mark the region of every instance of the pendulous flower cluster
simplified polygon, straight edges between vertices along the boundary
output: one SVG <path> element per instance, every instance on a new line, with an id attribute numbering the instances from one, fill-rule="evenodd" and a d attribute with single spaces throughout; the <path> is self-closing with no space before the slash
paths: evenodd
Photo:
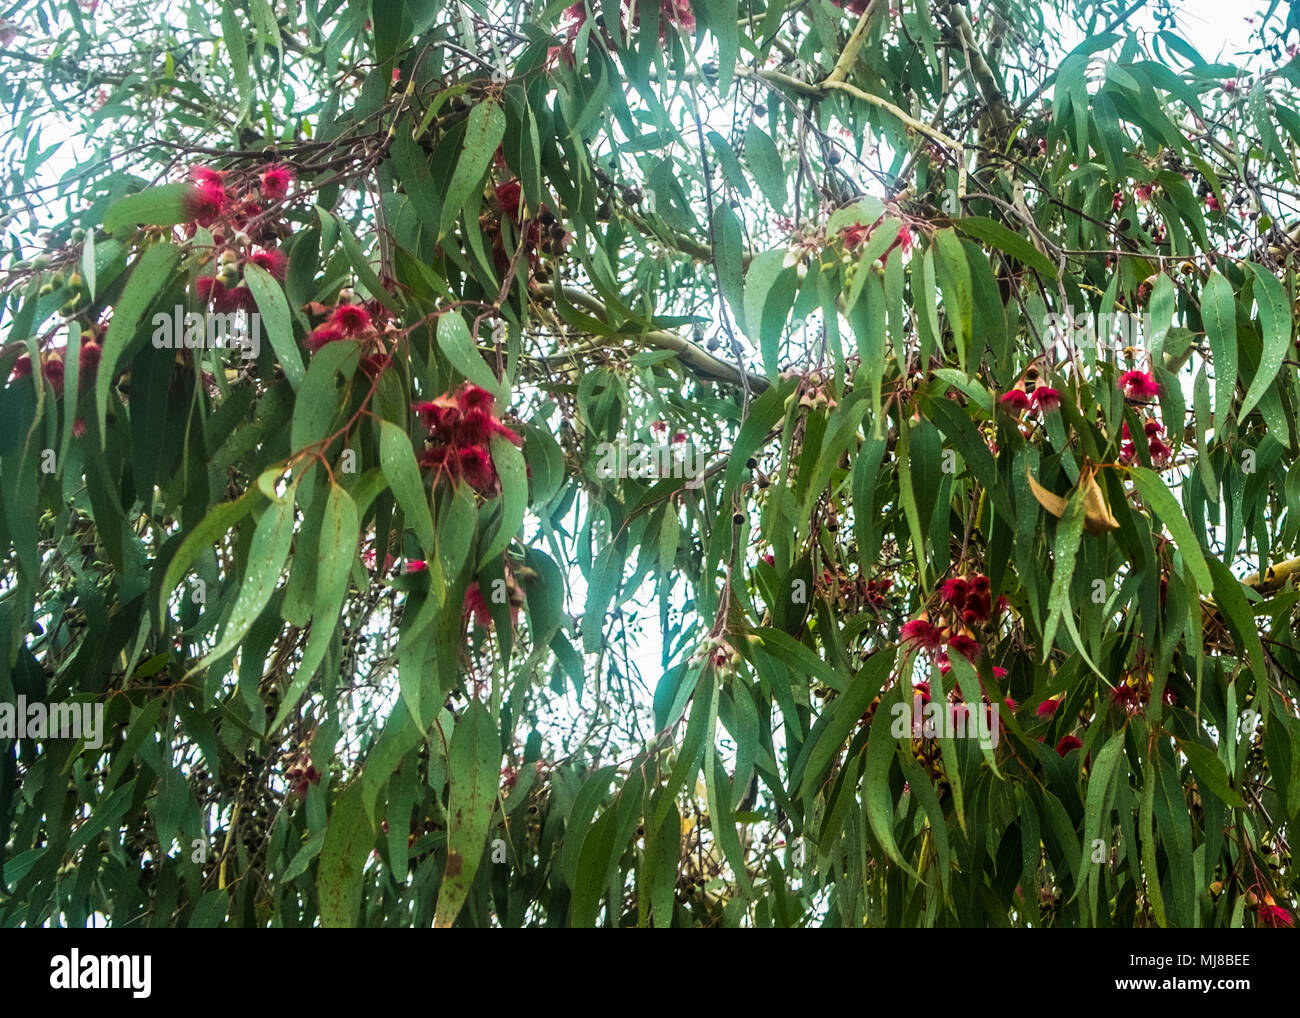
<path id="1" fill-rule="evenodd" d="M 981 648 L 972 630 L 994 620 L 1007 604 L 1001 596 L 993 603 L 988 577 L 981 572 L 967 577 L 953 577 L 944 582 L 940 590 L 939 624 L 935 624 L 927 612 L 901 627 L 900 639 L 916 648 L 929 652 L 943 672 L 948 661 L 948 652 L 956 651 L 972 662 L 978 659 Z"/>
<path id="2" fill-rule="evenodd" d="M 211 230 L 215 247 L 223 249 L 212 274 L 198 277 L 195 284 L 198 297 L 217 313 L 252 312 L 258 310 L 253 294 L 242 281 L 245 268 L 251 264 L 262 268 L 278 281 L 283 281 L 287 270 L 287 257 L 276 245 L 289 229 L 282 216 L 266 217 L 265 203 L 283 201 L 287 196 L 295 175 L 289 167 L 276 164 L 259 172 L 220 170 L 201 166 L 193 172 L 194 183 L 184 197 L 184 209 L 188 219 L 187 231 L 192 237 L 199 227 Z"/>
<path id="3" fill-rule="evenodd" d="M 491 457 L 490 444 L 492 436 L 500 436 L 520 447 L 523 439 L 498 419 L 493 408 L 494 398 L 490 392 L 466 382 L 457 392 L 443 395 L 434 400 L 415 404 L 413 408 L 428 431 L 427 446 L 418 458 L 419 465 L 432 473 L 435 485 L 442 479 L 454 484 L 463 481 L 484 495 L 500 491 L 500 481 Z"/>

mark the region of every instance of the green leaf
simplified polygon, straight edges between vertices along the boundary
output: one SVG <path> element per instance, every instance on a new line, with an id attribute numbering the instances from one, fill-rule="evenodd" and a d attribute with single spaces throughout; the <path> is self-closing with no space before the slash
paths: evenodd
<path id="1" fill-rule="evenodd" d="M 1134 466 L 1130 470 L 1141 497 L 1154 512 L 1159 520 L 1167 527 L 1202 593 L 1208 593 L 1214 585 L 1202 551 L 1180 506 L 1159 475 L 1153 471 L 1145 468 Z"/>
<path id="2" fill-rule="evenodd" d="M 768 203 L 778 212 L 783 212 L 787 197 L 787 177 L 781 157 L 773 139 L 752 120 L 746 130 L 744 147 L 746 159 L 761 190 Z"/>
<path id="3" fill-rule="evenodd" d="M 1215 378 L 1214 416 L 1216 432 L 1221 432 L 1227 424 L 1237 380 L 1238 348 L 1234 292 L 1231 283 L 1215 270 L 1204 286 L 1202 294 L 1202 314 L 1211 351 Z"/>
<path id="4" fill-rule="evenodd" d="M 1074 572 L 1077 553 L 1081 542 L 1084 517 L 1084 507 L 1082 498 L 1077 491 L 1069 500 L 1064 515 L 1058 523 L 1054 551 L 1054 570 L 1048 605 L 1048 615 L 1043 638 L 1044 662 L 1050 659 L 1057 624 L 1062 614 L 1071 610 L 1069 603 L 1070 587 Z"/>
<path id="5" fill-rule="evenodd" d="M 221 642 L 186 674 L 191 674 L 235 649 L 269 602 L 277 587 L 293 538 L 296 486 L 291 486 L 284 496 L 272 502 L 262 515 L 254 532 L 249 549 L 247 567 L 233 608 L 225 627 Z"/>
<path id="6" fill-rule="evenodd" d="M 1228 805 L 1238 808 L 1246 808 L 1246 803 L 1237 791 L 1230 786 L 1228 775 L 1223 764 L 1213 750 L 1190 740 L 1177 740 L 1178 749 L 1186 756 L 1204 791 L 1208 791 Z M 1230 731 L 1226 737 L 1235 737 L 1235 733 Z"/>
<path id="7" fill-rule="evenodd" d="M 319 893 L 321 925 L 326 928 L 352 928 L 358 924 L 365 864 L 374 843 L 374 831 L 362 807 L 361 782 L 354 781 L 343 790 L 330 814 L 319 861 L 317 884 Z"/>
<path id="8" fill-rule="evenodd" d="M 429 501 L 414 453 L 411 437 L 395 423 L 380 420 L 380 466 L 383 474 L 425 554 L 426 561 L 433 561 L 436 556 L 437 544 Z"/>
<path id="9" fill-rule="evenodd" d="M 873 719 L 868 736 L 864 769 L 862 799 L 870 826 L 889 857 L 914 879 L 920 880 L 919 874 L 905 861 L 895 839 L 893 828 L 894 805 L 890 796 L 889 773 L 900 745 L 891 732 L 894 705 L 902 703 L 902 683 L 897 683 L 884 695 Z"/>
<path id="10" fill-rule="evenodd" d="M 96 383 L 96 414 L 102 450 L 108 441 L 105 427 L 109 397 L 117 372 L 133 347 L 141 324 L 150 305 L 168 282 L 179 257 L 180 251 L 170 243 L 158 242 L 149 247 L 137 262 L 115 307 L 103 345 Z"/>
<path id="11" fill-rule="evenodd" d="M 522 527 L 528 499 L 528 490 L 525 461 L 522 452 L 508 439 L 502 436 L 493 436 L 491 442 L 491 453 L 502 487 L 502 512 L 500 525 L 491 539 L 487 542 L 479 563 L 480 568 L 501 553 L 517 535 Z"/>
<path id="12" fill-rule="evenodd" d="M 1291 305 L 1281 284 L 1274 275 L 1258 265 L 1249 262 L 1245 264 L 1256 280 L 1255 298 L 1259 308 L 1260 325 L 1263 336 L 1263 350 L 1257 371 L 1238 411 L 1238 418 L 1244 420 L 1279 374 L 1284 359 L 1291 345 Z"/>
<path id="13" fill-rule="evenodd" d="M 357 507 L 345 489 L 336 484 L 331 484 L 315 554 L 317 559 L 310 635 L 290 687 L 284 694 L 272 730 L 278 730 L 297 705 L 324 657 L 339 622 L 348 588 L 348 582 L 359 539 Z M 312 554 L 313 550 L 303 549 L 298 554 Z"/>
<path id="14" fill-rule="evenodd" d="M 758 254 L 751 263 L 744 282 L 744 306 L 745 332 L 760 346 L 765 370 L 769 378 L 775 381 L 779 372 L 779 342 L 796 294 L 797 280 L 795 267 L 783 264 L 787 253 L 783 248 Z"/>
<path id="15" fill-rule="evenodd" d="M 499 105 L 491 101 L 477 103 L 470 113 L 460 155 L 443 204 L 437 240 L 440 244 L 450 232 L 476 188 L 481 187 L 484 176 L 505 133 L 506 118 Z"/>
<path id="16" fill-rule="evenodd" d="M 450 928 L 465 902 L 482 857 L 490 829 L 500 773 L 501 747 L 496 725 L 488 709 L 473 699 L 457 721 L 449 747 L 450 790 L 448 808 L 447 861 L 435 911 L 435 928 Z"/>
<path id="17" fill-rule="evenodd" d="M 244 267 L 244 281 L 257 303 L 265 333 L 291 387 L 297 390 L 304 380 L 306 372 L 300 351 L 294 339 L 290 311 L 283 291 L 280 286 L 263 267 L 250 263 Z"/>
<path id="18" fill-rule="evenodd" d="M 159 592 L 158 608 L 160 617 L 165 614 L 168 600 L 183 576 L 201 552 L 214 545 L 238 522 L 247 516 L 259 499 L 259 492 L 254 488 L 250 488 L 237 499 L 211 506 L 201 521 L 186 535 L 167 566 Z"/>
<path id="19" fill-rule="evenodd" d="M 188 218 L 185 208 L 186 195 L 195 187 L 189 183 L 172 183 L 148 188 L 120 199 L 112 204 L 103 215 L 103 226 L 106 233 L 119 235 L 128 233 L 139 225 L 160 226 L 170 226 L 185 222 Z M 93 274 L 84 276 L 93 291 Z M 83 264 L 94 265 L 92 260 L 87 258 Z"/>
<path id="20" fill-rule="evenodd" d="M 983 242 L 1019 260 L 1029 267 L 1053 279 L 1057 277 L 1057 270 L 1050 260 L 1028 241 L 996 221 L 983 217 L 968 217 L 953 221 L 953 227 L 966 235 Z"/>
<path id="21" fill-rule="evenodd" d="M 493 393 L 498 398 L 502 397 L 501 384 L 484 361 L 473 341 L 463 318 L 458 312 L 453 311 L 440 315 L 437 328 L 437 341 L 439 347 L 454 367 L 472 383 Z"/>

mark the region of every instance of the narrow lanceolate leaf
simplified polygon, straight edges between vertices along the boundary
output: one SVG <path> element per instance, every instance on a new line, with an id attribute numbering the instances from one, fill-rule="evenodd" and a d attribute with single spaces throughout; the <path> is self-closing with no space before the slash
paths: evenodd
<path id="1" fill-rule="evenodd" d="M 1231 284 L 1219 272 L 1212 272 L 1202 292 L 1202 314 L 1210 347 L 1215 378 L 1214 418 L 1216 431 L 1222 431 L 1227 425 L 1237 380 L 1238 348 L 1236 321 L 1235 298 Z"/>
<path id="2" fill-rule="evenodd" d="M 177 248 L 167 242 L 158 242 L 149 247 L 139 259 L 114 310 L 104 342 L 96 382 L 96 412 L 102 445 L 106 443 L 105 425 L 110 391 L 117 371 L 125 361 L 139 334 L 149 307 L 168 282 L 180 254 Z"/>
<path id="3" fill-rule="evenodd" d="M 448 810 L 447 861 L 435 911 L 435 927 L 446 928 L 452 925 L 464 904 L 481 860 L 489 833 L 498 786 L 501 750 L 496 724 L 487 708 L 477 701 L 472 701 L 456 723 L 449 749 L 450 791 Z"/>
<path id="4" fill-rule="evenodd" d="M 443 205 L 438 235 L 439 243 L 449 234 L 471 195 L 481 184 L 493 156 L 504 135 L 506 124 L 506 117 L 497 102 L 485 101 L 476 105 L 469 115 L 462 150 Z"/>
<path id="5" fill-rule="evenodd" d="M 331 484 L 316 548 L 302 547 L 297 554 L 317 556 L 310 636 L 289 689 L 283 695 L 281 705 L 272 729 L 277 730 L 295 708 L 324 657 L 334 633 L 342 621 L 340 617 L 348 587 L 349 576 L 359 540 L 357 508 L 347 491 L 337 484 Z"/>
<path id="6" fill-rule="evenodd" d="M 320 900 L 321 925 L 327 928 L 352 928 L 359 924 L 365 863 L 374 844 L 374 831 L 362 805 L 362 783 L 358 779 L 344 789 L 330 813 L 320 854 L 317 882 Z"/>
<path id="7" fill-rule="evenodd" d="M 486 564 L 502 552 L 519 532 L 522 526 L 528 499 L 526 467 L 522 452 L 511 441 L 501 436 L 493 436 L 491 443 L 491 455 L 501 483 L 501 523 L 495 534 L 488 543 L 481 554 L 480 565 Z"/>
<path id="8" fill-rule="evenodd" d="M 181 579 L 197 557 L 206 549 L 216 544 L 228 531 L 254 508 L 261 496 L 255 488 L 250 488 L 238 499 L 213 505 L 198 524 L 187 534 L 168 565 L 159 592 L 159 615 L 165 614 L 167 602 Z"/>
<path id="9" fill-rule="evenodd" d="M 291 315 L 283 290 L 270 274 L 261 266 L 250 264 L 244 268 L 244 281 L 257 303 L 260 315 L 260 335 L 268 340 L 290 384 L 295 390 L 301 385 L 306 373 L 301 354 L 293 336 Z"/>
<path id="10" fill-rule="evenodd" d="M 191 674 L 210 662 L 218 659 L 238 646 L 270 600 L 277 586 L 292 542 L 295 517 L 294 486 L 265 510 L 256 527 L 249 548 L 248 562 L 237 598 L 220 642 L 200 663 L 190 670 Z"/>
<path id="11" fill-rule="evenodd" d="M 1273 274 L 1253 263 L 1246 263 L 1255 280 L 1260 324 L 1263 335 L 1263 348 L 1259 366 L 1238 412 L 1241 419 L 1245 418 L 1276 379 L 1291 343 L 1292 325 L 1291 306 L 1284 289 Z"/>
<path id="12" fill-rule="evenodd" d="M 1048 605 L 1048 616 L 1043 639 L 1044 662 L 1050 657 L 1056 628 L 1062 613 L 1071 610 L 1069 595 L 1077 554 L 1082 538 L 1085 511 L 1082 496 L 1076 493 L 1068 502 L 1057 528 L 1054 550 L 1054 561 L 1053 576 Z"/>
<path id="13" fill-rule="evenodd" d="M 186 221 L 185 198 L 194 186 L 188 183 L 172 183 L 149 188 L 118 200 L 104 213 L 103 224 L 106 233 L 121 235 L 140 225 L 157 226 L 171 226 Z"/>
<path id="14" fill-rule="evenodd" d="M 1168 529 L 1196 581 L 1198 588 L 1203 594 L 1211 590 L 1213 582 L 1202 551 L 1181 507 L 1158 474 L 1150 470 L 1136 466 L 1130 469 L 1138 491 L 1144 501 Z"/>
<path id="15" fill-rule="evenodd" d="M 407 523 L 412 528 L 428 562 L 435 558 L 437 545 L 429 501 L 414 453 L 411 437 L 397 425 L 380 419 L 380 466 Z"/>
<path id="16" fill-rule="evenodd" d="M 472 383 L 493 393 L 499 399 L 502 395 L 500 383 L 478 352 L 463 318 L 456 312 L 447 312 L 439 318 L 437 329 L 438 346 L 453 366 Z"/>

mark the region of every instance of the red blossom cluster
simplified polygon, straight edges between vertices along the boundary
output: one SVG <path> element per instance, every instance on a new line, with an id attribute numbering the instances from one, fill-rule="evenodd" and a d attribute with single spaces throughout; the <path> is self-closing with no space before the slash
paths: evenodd
<path id="1" fill-rule="evenodd" d="M 414 409 L 428 430 L 428 446 L 418 457 L 419 464 L 433 473 L 435 486 L 442 478 L 453 484 L 463 480 L 480 493 L 491 494 L 499 491 L 500 481 L 490 455 L 490 440 L 495 435 L 505 438 L 517 446 L 522 445 L 522 439 L 496 417 L 493 408 L 494 398 L 490 392 L 466 382 L 458 392 L 446 394 L 432 401 L 415 404 Z"/>
<path id="2" fill-rule="evenodd" d="M 563 255 L 572 236 L 543 203 L 535 217 L 525 219 L 521 185 L 516 177 L 492 186 L 489 196 L 488 208 L 480 218 L 480 229 L 490 245 L 496 269 L 503 277 L 509 268 L 515 249 L 522 238 L 529 272 L 539 282 L 547 282 L 547 275 L 541 265 L 541 255 Z M 503 235 L 502 224 L 507 220 L 523 235 L 512 238 L 509 247 Z"/>
<path id="3" fill-rule="evenodd" d="M 934 624 L 927 612 L 905 624 L 900 631 L 900 640 L 931 654 L 943 673 L 947 672 L 948 652 L 960 653 L 972 662 L 978 659 L 981 648 L 972 630 L 993 620 L 1006 606 L 1006 600 L 1000 596 L 993 602 L 988 578 L 981 572 L 968 577 L 953 577 L 943 583 L 940 590 L 939 624 Z"/>
<path id="4" fill-rule="evenodd" d="M 853 253 L 863 246 L 871 236 L 879 222 L 871 224 L 854 223 L 840 229 L 837 234 L 846 252 Z M 893 250 L 900 247 L 905 255 L 911 252 L 915 239 L 909 227 L 904 224 L 899 227 L 897 235 L 879 259 L 882 263 L 886 261 Z"/>
<path id="5" fill-rule="evenodd" d="M 389 356 L 383 338 L 393 326 L 389 313 L 379 301 L 351 302 L 349 291 L 340 295 L 339 303 L 332 307 L 320 304 L 309 304 L 308 309 L 311 313 L 328 315 L 327 319 L 307 335 L 307 344 L 313 354 L 329 343 L 345 341 L 359 342 L 362 349 L 361 369 L 371 378 L 380 373 L 389 365 Z"/>
<path id="6" fill-rule="evenodd" d="M 300 799 L 306 797 L 310 785 L 318 784 L 322 775 L 310 762 L 308 758 L 304 758 L 297 762 L 286 772 L 286 776 L 291 785 L 291 793 Z"/>
<path id="7" fill-rule="evenodd" d="M 232 245 L 222 250 L 218 268 L 212 274 L 198 277 L 195 284 L 198 297 L 217 313 L 252 312 L 258 309 L 251 291 L 240 281 L 247 265 L 257 265 L 282 282 L 287 270 L 287 259 L 283 251 L 274 245 L 289 231 L 283 218 L 264 218 L 264 202 L 284 200 L 295 176 L 288 166 L 273 165 L 259 172 L 219 170 L 201 166 L 193 172 L 195 182 L 185 196 L 184 205 L 190 236 L 199 227 L 210 228 L 216 246 Z"/>
<path id="8" fill-rule="evenodd" d="M 1061 403 L 1061 396 L 1057 389 L 1047 386 L 1037 386 L 1030 393 L 1020 388 L 1013 388 L 999 397 L 999 403 L 1013 411 L 1024 413 L 1032 410 L 1037 411 L 1050 412 L 1059 410 Z"/>
<path id="9" fill-rule="evenodd" d="M 78 391 L 83 393 L 94 386 L 102 354 L 102 340 L 107 326 L 98 326 L 82 333 L 78 364 Z M 40 359 L 41 376 L 51 386 L 57 398 L 64 394 L 66 367 L 65 362 L 66 346 L 58 346 L 42 353 Z M 32 374 L 32 361 L 29 355 L 23 354 L 14 362 L 9 381 L 25 378 Z M 84 424 L 79 420 L 74 423 L 74 433 L 79 436 L 84 430 Z"/>
<path id="10" fill-rule="evenodd" d="M 864 607 L 883 608 L 889 604 L 887 594 L 893 583 L 889 577 L 869 579 L 861 575 L 854 577 L 846 575 L 837 564 L 834 574 L 829 568 L 823 569 L 822 575 L 813 582 L 815 591 L 832 602 L 849 610 L 857 610 Z"/>
<path id="11" fill-rule="evenodd" d="M 236 232 L 243 233 L 256 242 L 265 244 L 287 233 L 287 223 L 263 217 L 266 202 L 280 202 L 287 197 L 295 175 L 290 167 L 278 164 L 260 170 L 221 170 L 208 167 L 198 167 L 192 172 L 194 182 L 183 198 L 183 209 L 189 224 L 188 231 L 192 236 L 196 227 L 211 229 L 216 244 L 223 244 Z"/>
<path id="12" fill-rule="evenodd" d="M 1139 714 L 1149 701 L 1151 688 L 1151 677 L 1142 678 L 1135 676 L 1131 676 L 1115 686 L 1111 694 L 1111 705 L 1120 707 L 1129 715 Z M 1172 689 L 1166 687 L 1162 697 L 1164 705 L 1170 707 L 1175 706 L 1178 701 L 1177 696 Z"/>
<path id="13" fill-rule="evenodd" d="M 1155 420 L 1148 419 L 1144 423 L 1144 430 L 1148 445 L 1148 452 L 1153 465 L 1162 469 L 1168 466 L 1172 459 L 1173 449 L 1164 442 L 1161 437 L 1166 429 Z M 1122 423 L 1122 442 L 1120 452 L 1120 461 L 1126 463 L 1132 463 L 1136 457 L 1135 446 L 1127 423 Z"/>

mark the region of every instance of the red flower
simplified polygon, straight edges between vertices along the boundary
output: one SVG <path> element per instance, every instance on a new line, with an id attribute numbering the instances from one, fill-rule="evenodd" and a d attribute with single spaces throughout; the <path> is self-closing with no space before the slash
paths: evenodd
<path id="1" fill-rule="evenodd" d="M 917 619 L 905 623 L 900 629 L 900 639 L 904 642 L 911 643 L 915 647 L 933 650 L 938 649 L 942 642 L 938 631 L 926 619 Z"/>
<path id="2" fill-rule="evenodd" d="M 1118 384 L 1128 399 L 1139 401 L 1146 401 L 1158 396 L 1160 389 L 1158 384 L 1150 374 L 1140 371 L 1132 370 L 1124 373 L 1118 378 Z"/>
<path id="3" fill-rule="evenodd" d="M 1172 457 L 1173 452 L 1172 448 L 1164 443 L 1158 438 L 1152 438 L 1149 443 L 1149 452 L 1153 465 L 1160 467 L 1167 467 Z"/>
<path id="4" fill-rule="evenodd" d="M 495 186 L 495 196 L 504 216 L 515 222 L 520 222 L 521 186 L 516 178 Z"/>
<path id="5" fill-rule="evenodd" d="M 474 488 L 481 491 L 495 490 L 497 483 L 497 475 L 490 457 L 482 447 L 470 446 L 459 450 L 458 457 L 461 476 Z"/>
<path id="6" fill-rule="evenodd" d="M 183 200 L 183 208 L 186 218 L 200 226 L 209 227 L 228 209 L 229 201 L 225 188 L 218 182 L 209 180 L 198 184 L 188 190 Z"/>
<path id="7" fill-rule="evenodd" d="M 1163 426 L 1154 420 L 1147 420 L 1144 424 L 1144 432 L 1148 438 L 1153 438 L 1163 434 L 1164 430 Z"/>
<path id="8" fill-rule="evenodd" d="M 914 693 L 921 696 L 923 705 L 929 703 L 931 699 L 931 692 L 929 683 L 924 681 L 914 683 L 913 687 Z"/>
<path id="9" fill-rule="evenodd" d="M 1139 200 L 1145 202 L 1149 202 L 1151 198 L 1153 189 L 1153 185 L 1140 185 L 1135 188 L 1135 197 Z"/>
<path id="10" fill-rule="evenodd" d="M 1117 210 L 1121 209 L 1124 203 L 1124 197 L 1122 191 L 1115 191 L 1112 200 L 1112 206 L 1113 210 Z"/>
<path id="11" fill-rule="evenodd" d="M 317 328 L 307 336 L 307 345 L 314 353 L 328 343 L 339 341 L 346 338 L 342 330 L 330 324 L 326 324 Z"/>
<path id="12" fill-rule="evenodd" d="M 294 174 L 289 167 L 282 165 L 274 165 L 266 170 L 260 175 L 261 189 L 263 194 L 267 197 L 274 200 L 282 199 L 287 195 L 289 187 L 294 179 Z"/>
<path id="13" fill-rule="evenodd" d="M 684 33 L 694 32 L 696 25 L 696 21 L 692 11 L 690 0 L 661 0 L 660 21 L 660 42 L 666 41 L 665 21 L 674 24 Z"/>
<path id="14" fill-rule="evenodd" d="M 426 572 L 428 568 L 427 563 L 423 560 L 414 559 L 406 562 L 403 568 L 403 574 L 409 574 Z"/>
<path id="15" fill-rule="evenodd" d="M 1056 751 L 1058 755 L 1064 758 L 1068 752 L 1081 748 L 1083 744 L 1081 740 L 1077 736 L 1071 735 L 1066 735 L 1061 738 L 1056 747 Z"/>
<path id="16" fill-rule="evenodd" d="M 970 661 L 975 661 L 981 653 L 981 649 L 977 641 L 971 637 L 961 634 L 950 637 L 948 644 L 948 650 L 960 653 Z"/>
<path id="17" fill-rule="evenodd" d="M 450 438 L 450 428 L 457 415 L 457 408 L 444 397 L 438 400 L 422 402 L 413 405 L 413 409 L 420 417 L 431 435 L 436 431 L 442 431 L 446 433 L 444 437 Z"/>
<path id="18" fill-rule="evenodd" d="M 284 253 L 279 249 L 255 250 L 248 258 L 249 262 L 260 267 L 266 271 L 276 280 L 283 281 L 285 277 L 287 266 L 287 259 Z"/>
<path id="19" fill-rule="evenodd" d="M 965 579 L 958 577 L 947 579 L 941 586 L 940 595 L 945 602 L 959 609 L 964 606 L 968 591 L 968 586 Z"/>
<path id="20" fill-rule="evenodd" d="M 206 303 L 214 303 L 223 299 L 227 290 L 222 282 L 213 277 L 206 276 L 196 278 L 196 292 L 199 298 Z"/>
<path id="21" fill-rule="evenodd" d="M 1059 391 L 1051 387 L 1039 386 L 1033 391 L 1032 400 L 1035 407 L 1047 412 L 1059 410 L 1061 399 Z"/>
<path id="22" fill-rule="evenodd" d="M 897 236 L 896 242 L 901 248 L 904 254 L 909 254 L 914 244 L 914 238 L 909 228 L 905 225 L 900 226 Z"/>
<path id="23" fill-rule="evenodd" d="M 56 394 L 62 396 L 64 389 L 65 367 L 62 357 L 55 353 L 51 353 L 42 360 L 42 375 L 50 384 Z"/>
<path id="24" fill-rule="evenodd" d="M 371 325 L 371 319 L 369 313 L 362 306 L 355 304 L 345 304 L 337 307 L 330 319 L 329 324 L 338 328 L 346 337 L 357 337 L 364 333 Z"/>
<path id="25" fill-rule="evenodd" d="M 479 583 L 475 581 L 467 588 L 463 604 L 462 617 L 485 629 L 490 627 L 492 623 L 488 607 L 481 590 Z"/>
<path id="26" fill-rule="evenodd" d="M 473 410 L 481 410 L 488 413 L 492 412 L 495 399 L 492 393 L 468 382 L 456 397 L 456 404 L 462 413 L 468 413 Z"/>
<path id="27" fill-rule="evenodd" d="M 250 290 L 243 285 L 227 292 L 224 300 L 220 303 L 213 303 L 217 310 L 223 312 L 231 312 L 241 310 L 251 312 L 257 311 L 257 304 Z"/>
<path id="28" fill-rule="evenodd" d="M 1041 703 L 1036 710 L 1036 716 L 1042 718 L 1049 718 L 1053 716 L 1061 705 L 1063 699 L 1057 698 L 1049 698 Z"/>
<path id="29" fill-rule="evenodd" d="M 1008 673 L 1006 668 L 994 665 L 992 669 L 993 674 L 995 678 L 1001 679 L 1006 677 Z"/>
<path id="30" fill-rule="evenodd" d="M 867 225 L 860 223 L 855 223 L 841 229 L 838 233 L 846 251 L 855 251 L 866 240 L 870 233 L 870 229 Z"/>
<path id="31" fill-rule="evenodd" d="M 86 379 L 95 377 L 101 359 L 102 351 L 100 344 L 92 340 L 81 345 L 79 356 L 79 375 L 84 385 Z"/>
<path id="32" fill-rule="evenodd" d="M 24 354 L 15 361 L 10 378 L 11 381 L 23 378 L 29 376 L 32 371 L 32 363 L 29 355 Z"/>
<path id="33" fill-rule="evenodd" d="M 1216 195 L 1211 194 L 1206 197 L 1205 202 L 1206 208 L 1211 211 L 1221 211 L 1221 207 Z"/>
<path id="34" fill-rule="evenodd" d="M 1022 390 L 1014 389 L 1004 394 L 999 398 L 999 402 L 1013 410 L 1022 411 L 1026 411 L 1030 409 L 1031 404 L 1030 397 Z"/>
<path id="35" fill-rule="evenodd" d="M 226 171 L 217 170 L 206 167 L 197 167 L 192 172 L 193 179 L 200 184 L 212 184 L 222 186 L 226 175 Z"/>
<path id="36" fill-rule="evenodd" d="M 1264 904 L 1258 908 L 1258 920 L 1262 927 L 1279 928 L 1283 927 L 1290 928 L 1294 926 L 1294 920 L 1290 913 L 1280 906 Z"/>

